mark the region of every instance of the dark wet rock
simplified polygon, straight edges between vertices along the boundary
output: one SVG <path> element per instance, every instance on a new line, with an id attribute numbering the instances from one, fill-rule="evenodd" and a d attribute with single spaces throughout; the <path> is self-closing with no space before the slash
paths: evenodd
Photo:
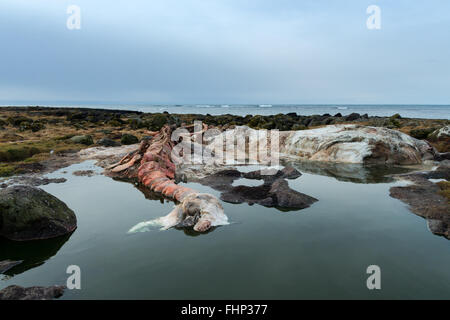
<path id="1" fill-rule="evenodd" d="M 279 178 L 286 179 L 295 179 L 301 176 L 301 173 L 294 168 L 289 166 L 282 169 L 283 170 L 271 169 L 263 169 L 246 173 L 243 173 L 242 176 L 247 179 L 266 180 L 264 181 L 279 179 Z"/>
<path id="2" fill-rule="evenodd" d="M 2 222 L 0 226 L 0 235 L 12 240 L 16 240 L 20 241 L 45 239 L 52 238 L 67 234 L 75 230 L 77 221 L 74 213 L 67 205 L 55 197 L 40 189 L 28 186 L 13 186 L 0 191 L 0 221 Z"/>
<path id="3" fill-rule="evenodd" d="M 3 273 L 20 264 L 24 261 L 23 260 L 19 261 L 3 260 L 5 261 L 0 261 L 0 273 Z"/>
<path id="4" fill-rule="evenodd" d="M 444 153 L 436 153 L 435 156 L 435 160 L 438 161 L 450 160 L 450 152 L 446 152 Z"/>
<path id="5" fill-rule="evenodd" d="M 436 173 L 437 170 L 428 172 L 420 172 L 402 176 L 402 178 L 413 182 L 415 184 L 401 187 L 392 187 L 390 190 L 390 196 L 400 200 L 408 204 L 412 212 L 428 220 L 428 225 L 430 229 L 434 234 L 443 236 L 450 240 L 450 204 L 447 198 L 440 194 L 441 190 L 438 184 L 433 183 L 427 179 L 448 176 L 449 167 L 442 169 L 438 176 Z"/>
<path id="6" fill-rule="evenodd" d="M 17 169 L 15 169 L 23 174 L 35 173 L 42 172 L 44 169 L 44 165 L 38 162 L 35 162 L 31 163 L 21 163 L 16 166 Z"/>
<path id="7" fill-rule="evenodd" d="M 345 121 L 352 121 L 356 120 L 360 118 L 360 114 L 358 113 L 351 113 L 351 114 L 344 117 Z"/>
<path id="8" fill-rule="evenodd" d="M 58 183 L 63 183 L 67 181 L 67 179 L 63 178 L 37 178 L 33 177 L 28 179 L 24 179 L 21 181 L 27 181 L 29 185 L 34 186 L 47 185 L 53 183 L 60 184 Z"/>
<path id="9" fill-rule="evenodd" d="M 446 236 L 448 240 L 449 239 L 450 239 L 448 235 L 449 233 L 450 225 L 446 222 L 442 220 L 432 219 L 427 219 L 427 224 L 429 229 L 433 234 Z"/>
<path id="10" fill-rule="evenodd" d="M 263 185 L 254 187 L 244 186 L 240 186 L 232 187 L 229 191 L 222 193 L 220 198 L 224 201 L 237 204 L 240 203 L 258 204 L 269 207 L 277 207 L 285 209 L 301 209 L 306 208 L 318 200 L 314 198 L 296 191 L 289 188 L 287 181 L 283 179 L 278 179 L 270 183 L 264 183 Z"/>
<path id="11" fill-rule="evenodd" d="M 120 146 L 120 143 L 117 142 L 111 139 L 107 138 L 103 138 L 97 141 L 97 143 L 98 145 L 106 147 L 115 147 Z"/>
<path id="12" fill-rule="evenodd" d="M 8 183 L 4 183 L 1 188 L 5 188 L 11 185 L 19 184 L 32 186 L 36 187 L 42 185 L 47 185 L 53 183 L 64 183 L 68 180 L 64 178 L 41 178 L 33 176 L 29 176 L 23 175 L 25 176 L 21 176 L 15 177 L 9 180 Z"/>
<path id="13" fill-rule="evenodd" d="M 291 179 L 295 179 L 299 178 L 302 174 L 296 169 L 290 166 L 286 166 L 281 170 L 282 174 L 282 178 Z"/>
<path id="14" fill-rule="evenodd" d="M 80 171 L 75 171 L 74 170 L 73 175 L 78 176 L 84 176 L 91 177 L 95 175 L 95 172 L 92 170 L 78 170 Z"/>
<path id="15" fill-rule="evenodd" d="M 318 200 L 317 199 L 302 193 L 296 191 L 289 188 L 287 181 L 283 179 L 277 179 L 271 186 L 269 192 L 274 200 L 274 206 L 285 208 L 296 208 L 300 209 L 308 207 Z"/>
<path id="16" fill-rule="evenodd" d="M 234 181 L 241 178 L 243 174 L 239 171 L 234 169 L 230 169 L 228 170 L 223 170 L 214 174 L 205 177 L 201 179 L 196 181 L 204 185 L 210 186 L 212 188 L 219 191 L 226 191 L 230 189 Z"/>
<path id="17" fill-rule="evenodd" d="M 222 192 L 220 197 L 223 201 L 236 204 L 240 203 L 257 204 L 269 207 L 273 207 L 292 210 L 301 209 L 308 207 L 318 200 L 291 189 L 285 179 L 295 179 L 301 176 L 301 173 L 294 168 L 287 166 L 283 170 L 271 169 L 264 169 L 243 173 L 235 169 L 223 170 L 195 181 L 213 188 L 214 189 Z M 233 186 L 233 182 L 241 178 L 256 180 L 262 180 L 262 184 L 258 186 L 245 186 L 243 185 Z"/>
<path id="18" fill-rule="evenodd" d="M 125 145 L 129 145 L 138 143 L 139 141 L 139 140 L 136 136 L 129 134 L 123 134 L 121 138 L 121 144 Z"/>
<path id="19" fill-rule="evenodd" d="M 12 285 L 0 291 L 0 300 L 50 300 L 58 298 L 62 296 L 66 288 L 65 286 L 39 287 L 34 287 L 24 288 L 16 285 Z"/>
<path id="20" fill-rule="evenodd" d="M 409 132 L 410 136 L 411 136 L 417 139 L 426 139 L 429 135 L 431 133 L 436 130 L 434 129 L 436 128 L 424 128 L 420 129 L 414 129 Z"/>
<path id="21" fill-rule="evenodd" d="M 44 179 L 40 179 L 40 184 L 38 185 L 47 185 L 51 183 L 57 183 L 55 184 L 63 183 L 67 181 L 67 179 L 63 178 L 42 178 Z M 35 186 L 37 186 L 36 184 Z"/>
<path id="22" fill-rule="evenodd" d="M 80 136 L 75 136 L 69 139 L 74 143 L 86 145 L 91 145 L 94 143 L 93 140 L 92 136 L 88 135 L 78 135 Z"/>
<path id="23" fill-rule="evenodd" d="M 338 113 L 333 116 L 335 117 L 340 117 L 338 118 L 342 117 L 342 114 L 341 113 Z"/>

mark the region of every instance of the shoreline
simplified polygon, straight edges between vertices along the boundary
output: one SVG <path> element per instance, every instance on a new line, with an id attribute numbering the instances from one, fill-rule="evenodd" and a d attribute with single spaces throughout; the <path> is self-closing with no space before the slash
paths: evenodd
<path id="1" fill-rule="evenodd" d="M 368 114 L 369 117 L 378 118 L 385 118 L 399 113 L 404 118 L 424 120 L 447 120 L 443 117 L 438 117 L 427 112 L 427 117 L 416 116 L 412 116 L 407 113 L 419 113 L 414 108 L 421 107 L 423 114 L 428 107 L 431 111 L 436 108 L 448 108 L 450 113 L 450 104 L 431 104 L 427 105 L 419 104 L 316 104 L 270 104 L 266 105 L 250 104 L 138 104 L 98 104 L 94 104 L 30 105 L 26 104 L 20 105 L 0 105 L 0 109 L 8 109 L 20 111 L 61 109 L 62 110 L 97 111 L 116 112 L 126 114 L 130 114 L 134 113 L 141 114 L 161 113 L 180 114 L 195 114 L 204 115 L 209 114 L 215 116 L 231 115 L 244 117 L 250 115 L 273 116 L 279 114 L 297 113 L 298 115 L 309 116 L 315 116 L 330 113 L 332 114 L 341 113 L 345 116 L 353 113 Z M 190 112 L 193 109 L 199 109 L 202 111 L 198 113 Z M 376 112 L 371 108 L 377 108 Z M 242 113 L 241 110 L 248 110 Z"/>
<path id="2" fill-rule="evenodd" d="M 232 129 L 236 126 L 247 126 L 254 129 L 276 129 L 281 131 L 313 129 L 336 124 L 356 124 L 377 127 L 383 127 L 400 131 L 418 139 L 426 139 L 440 153 L 450 152 L 450 144 L 448 140 L 441 141 L 432 137 L 433 132 L 450 124 L 449 119 L 425 119 L 405 118 L 398 114 L 388 117 L 362 115 L 357 113 L 344 116 L 340 113 L 305 116 L 294 113 L 271 115 L 251 115 L 243 116 L 227 114 L 214 116 L 207 114 L 146 113 L 137 111 L 83 108 L 37 107 L 0 107 L 0 177 L 37 172 L 41 171 L 40 164 L 52 155 L 69 155 L 91 146 L 117 146 L 136 143 L 147 136 L 149 131 L 158 131 L 166 124 L 174 126 L 190 125 L 196 120 L 204 123 L 210 127 L 222 130 Z"/>

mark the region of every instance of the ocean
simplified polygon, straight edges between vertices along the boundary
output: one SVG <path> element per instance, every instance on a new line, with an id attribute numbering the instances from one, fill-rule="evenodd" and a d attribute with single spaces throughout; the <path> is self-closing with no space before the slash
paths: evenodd
<path id="1" fill-rule="evenodd" d="M 412 118 L 439 119 L 450 119 L 450 105 L 338 105 L 340 104 L 332 105 L 278 104 L 181 104 L 176 105 L 164 104 L 157 105 L 135 104 L 93 104 L 86 103 L 82 104 L 46 104 L 46 106 L 57 107 L 77 107 L 128 110 L 147 112 L 153 113 L 164 112 L 184 114 L 188 113 L 207 114 L 214 115 L 229 114 L 245 116 L 249 114 L 254 115 L 268 115 L 294 112 L 300 115 L 330 114 L 334 115 L 338 113 L 345 115 L 352 113 L 368 114 L 370 116 L 391 116 L 398 113 L 403 117 Z"/>

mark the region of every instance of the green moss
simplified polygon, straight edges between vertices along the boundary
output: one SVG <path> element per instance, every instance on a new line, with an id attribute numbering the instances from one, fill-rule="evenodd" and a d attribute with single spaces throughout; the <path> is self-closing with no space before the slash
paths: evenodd
<path id="1" fill-rule="evenodd" d="M 70 141 L 63 141 L 55 139 L 50 140 L 36 141 L 30 141 L 19 143 L 8 143 L 0 144 L 0 162 L 21 162 L 33 157 L 39 158 L 38 155 L 43 154 L 49 154 L 52 150 L 56 153 L 62 153 L 69 150 L 80 150 L 85 146 L 74 143 Z"/>
<path id="2" fill-rule="evenodd" d="M 30 124 L 34 121 L 32 119 L 21 116 L 16 116 L 14 117 L 9 117 L 7 118 L 7 122 L 11 125 L 16 127 L 20 127 L 21 125 L 26 123 Z"/>
<path id="3" fill-rule="evenodd" d="M 55 237 L 67 233 L 71 230 L 76 227 L 76 217 L 73 211 L 67 207 L 67 205 L 55 197 L 38 188 L 19 186 L 5 189 L 0 191 L 0 219 L 2 223 L 0 226 L 0 235 L 13 240 L 34 240 Z"/>
<path id="4" fill-rule="evenodd" d="M 148 128 L 153 131 L 157 131 L 161 129 L 168 121 L 167 116 L 164 114 L 154 114 L 152 118 L 150 119 Z"/>
<path id="5" fill-rule="evenodd" d="M 129 145 L 134 144 L 139 142 L 139 140 L 136 136 L 129 134 L 124 134 L 121 138 L 121 143 L 124 145 Z"/>
<path id="6" fill-rule="evenodd" d="M 410 135 L 415 138 L 418 139 L 426 139 L 434 130 L 435 132 L 435 128 L 426 128 L 422 129 L 414 129 L 410 131 Z"/>
<path id="7" fill-rule="evenodd" d="M 7 177 L 11 176 L 15 174 L 15 169 L 17 168 L 13 165 L 7 164 L 2 164 L 4 163 L 0 164 L 0 177 Z"/>
<path id="8" fill-rule="evenodd" d="M 0 161 L 5 162 L 12 162 L 21 161 L 33 156 L 34 155 L 39 153 L 42 151 L 38 148 L 34 147 L 23 146 L 19 146 L 17 147 L 8 147 L 3 150 L 0 151 Z"/>
<path id="9" fill-rule="evenodd" d="M 440 188 L 439 194 L 440 194 L 445 197 L 446 197 L 449 202 L 450 202 L 450 182 L 446 181 L 442 181 L 437 183 L 437 184 Z"/>
<path id="10" fill-rule="evenodd" d="M 298 131 L 299 130 L 304 130 L 308 129 L 305 125 L 299 124 L 295 124 L 292 128 L 292 130 Z"/>
<path id="11" fill-rule="evenodd" d="M 118 127 L 122 125 L 123 124 L 116 119 L 110 121 L 109 120 L 108 125 L 115 127 Z"/>
<path id="12" fill-rule="evenodd" d="M 78 144 L 88 145 L 92 145 L 94 143 L 93 140 L 92 136 L 88 135 L 82 135 L 78 136 L 75 136 L 71 138 L 70 139 L 71 142 Z"/>
<path id="13" fill-rule="evenodd" d="M 73 134 L 70 134 L 66 135 L 59 137 L 54 138 L 54 140 L 59 141 L 67 140 L 70 139 L 76 135 Z"/>
<path id="14" fill-rule="evenodd" d="M 248 126 L 252 128 L 257 128 L 265 123 L 265 120 L 263 116 L 259 115 L 256 115 L 252 117 L 248 123 Z"/>

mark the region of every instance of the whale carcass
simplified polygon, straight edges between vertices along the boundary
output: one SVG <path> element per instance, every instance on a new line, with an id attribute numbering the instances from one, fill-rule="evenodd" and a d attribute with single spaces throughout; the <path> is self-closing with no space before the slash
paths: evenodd
<path id="1" fill-rule="evenodd" d="M 156 220 L 165 229 L 178 226 L 183 227 L 188 226 L 199 232 L 204 232 L 214 226 L 227 224 L 228 220 L 225 214 L 222 206 L 218 199 L 212 195 L 200 193 L 190 188 L 176 184 L 174 179 L 176 167 L 172 160 L 171 155 L 175 142 L 171 140 L 172 129 L 166 125 L 158 132 L 151 132 L 153 139 L 144 139 L 137 150 L 127 155 L 117 163 L 109 167 L 110 173 L 126 178 L 136 178 L 140 183 L 154 192 L 160 193 L 165 197 L 180 203 L 166 216 Z M 139 225 L 132 229 L 136 230 Z"/>

